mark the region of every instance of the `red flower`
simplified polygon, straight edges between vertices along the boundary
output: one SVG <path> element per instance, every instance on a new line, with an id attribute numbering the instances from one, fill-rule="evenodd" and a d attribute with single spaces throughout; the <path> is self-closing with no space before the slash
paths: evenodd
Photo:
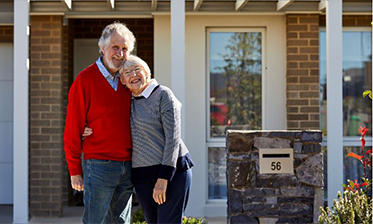
<path id="1" fill-rule="evenodd" d="M 360 138 L 362 146 L 363 149 L 365 146 L 366 141 L 365 140 L 364 138 Z"/>
<path id="2" fill-rule="evenodd" d="M 363 161 L 362 160 L 362 156 L 356 154 L 352 152 L 350 152 L 350 154 L 349 152 L 347 156 L 355 158 L 361 161 L 362 163 Z"/>
<path id="3" fill-rule="evenodd" d="M 366 134 L 366 133 L 369 129 L 365 127 L 363 128 L 361 125 L 359 129 L 358 129 L 360 133 L 362 136 L 362 138 L 364 138 Z"/>
<path id="4" fill-rule="evenodd" d="M 372 154 L 372 149 L 371 149 L 367 151 L 366 154 Z"/>

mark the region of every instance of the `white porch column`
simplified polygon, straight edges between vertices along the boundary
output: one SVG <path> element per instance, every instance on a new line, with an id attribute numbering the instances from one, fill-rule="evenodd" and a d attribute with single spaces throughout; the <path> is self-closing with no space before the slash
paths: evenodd
<path id="1" fill-rule="evenodd" d="M 186 95 L 185 90 L 185 31 L 185 0 L 172 0 L 171 3 L 171 88 L 175 95 L 182 104 L 183 105 L 182 110 L 181 120 L 182 126 L 182 137 L 185 141 L 185 99 Z"/>
<path id="2" fill-rule="evenodd" d="M 13 203 L 13 223 L 28 223 L 29 208 L 28 206 L 29 202 L 28 198 L 29 193 L 28 188 L 29 185 L 28 180 L 28 158 L 29 144 L 28 146 L 29 136 L 28 130 L 29 124 L 29 93 L 29 76 L 28 67 L 29 45 L 28 29 L 29 21 L 29 0 L 14 0 L 14 70 L 13 68 L 14 79 L 14 134 L 13 132 L 14 140 L 13 144 L 14 150 L 14 181 L 13 185 L 14 189 Z"/>
<path id="3" fill-rule="evenodd" d="M 328 132 L 327 139 L 327 146 L 328 154 L 327 161 L 328 165 L 327 169 L 328 175 L 328 206 L 332 206 L 333 200 L 337 198 L 337 192 L 343 190 L 341 185 L 343 182 L 343 121 L 342 88 L 342 9 L 342 0 L 328 0 L 326 10 L 326 31 L 327 41 L 326 39 L 327 56 L 326 60 L 327 64 L 326 68 L 327 74 L 327 128 Z"/>

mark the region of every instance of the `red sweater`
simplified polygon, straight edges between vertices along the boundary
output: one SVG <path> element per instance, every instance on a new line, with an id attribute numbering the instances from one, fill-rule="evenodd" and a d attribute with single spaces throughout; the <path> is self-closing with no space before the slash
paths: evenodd
<path id="1" fill-rule="evenodd" d="M 64 147 L 70 175 L 75 175 L 82 174 L 81 159 L 81 153 L 84 152 L 84 159 L 94 159 L 124 161 L 130 161 L 132 144 L 131 140 L 130 119 L 131 96 L 130 92 L 119 83 L 117 91 L 114 90 L 105 78 L 100 72 L 95 62 L 80 73 L 77 77 L 70 89 L 68 99 L 67 115 L 66 120 L 64 138 Z M 82 136 L 85 126 L 92 128 L 93 133 L 82 141 Z"/>

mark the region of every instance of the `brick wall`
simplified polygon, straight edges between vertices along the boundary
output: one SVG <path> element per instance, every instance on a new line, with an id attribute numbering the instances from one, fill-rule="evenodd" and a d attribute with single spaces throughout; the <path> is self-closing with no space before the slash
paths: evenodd
<path id="1" fill-rule="evenodd" d="M 319 52 L 319 27 L 326 27 L 326 19 L 325 15 L 287 15 L 287 129 L 319 129 Z M 372 15 L 343 15 L 343 27 L 371 27 Z"/>
<path id="2" fill-rule="evenodd" d="M 287 49 L 287 86 L 286 90 L 287 100 L 287 129 L 319 129 L 319 15 L 308 15 L 306 14 L 296 15 L 291 14 L 287 16 Z"/>
<path id="3" fill-rule="evenodd" d="M 4 43 L 4 42 L 6 43 L 13 42 L 13 26 L 0 26 L 0 43 Z"/>
<path id="4" fill-rule="evenodd" d="M 62 47 L 62 16 L 31 16 L 30 21 L 31 28 L 30 51 L 30 159 L 30 212 L 32 216 L 55 217 L 62 215 L 62 173 L 63 123 L 63 96 L 62 92 L 63 78 Z"/>
<path id="5" fill-rule="evenodd" d="M 98 41 L 105 26 L 115 21 L 117 21 L 125 23 L 129 29 L 133 32 L 136 38 L 136 50 L 135 54 L 140 57 L 147 62 L 152 72 L 155 74 L 153 70 L 154 60 L 153 61 L 154 49 L 153 38 L 154 36 L 153 19 L 123 19 L 119 20 L 107 19 L 73 19 L 69 21 L 69 26 L 73 26 L 75 39 L 88 38 L 92 38 Z"/>
<path id="6" fill-rule="evenodd" d="M 344 27 L 359 26 L 371 26 L 372 18 L 372 16 L 370 15 L 343 15 L 342 19 L 342 23 Z M 326 19 L 325 15 L 320 15 L 319 25 L 325 27 L 326 25 Z"/>

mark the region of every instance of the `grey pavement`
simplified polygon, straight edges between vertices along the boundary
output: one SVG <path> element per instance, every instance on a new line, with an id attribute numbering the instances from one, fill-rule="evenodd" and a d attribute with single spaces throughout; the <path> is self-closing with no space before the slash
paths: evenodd
<path id="1" fill-rule="evenodd" d="M 78 224 L 82 223 L 81 220 L 83 211 L 83 207 L 64 207 L 63 210 L 63 216 L 58 218 L 46 218 L 34 217 L 28 222 L 31 224 Z M 13 220 L 13 206 L 8 206 L 0 205 L 0 224 L 12 224 Z M 208 222 L 208 224 L 227 224 L 226 217 L 209 217 L 211 218 L 206 218 Z"/>

